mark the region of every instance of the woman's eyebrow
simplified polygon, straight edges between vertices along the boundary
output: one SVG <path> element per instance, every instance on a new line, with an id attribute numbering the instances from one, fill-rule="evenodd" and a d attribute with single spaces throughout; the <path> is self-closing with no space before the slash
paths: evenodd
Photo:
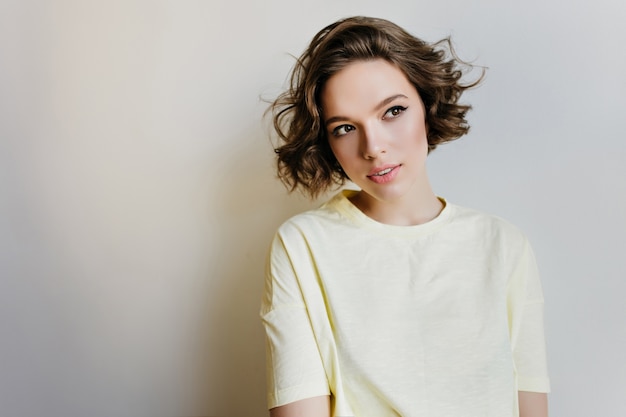
<path id="1" fill-rule="evenodd" d="M 376 106 L 375 110 L 379 110 L 386 105 L 390 103 L 399 98 L 404 98 L 408 99 L 408 97 L 406 95 L 402 94 L 397 94 L 387 98 L 382 101 Z"/>
<path id="2" fill-rule="evenodd" d="M 380 110 L 381 108 L 399 98 L 404 98 L 408 99 L 407 95 L 401 94 L 395 94 L 381 101 L 374 109 L 376 111 Z M 349 118 L 342 116 L 335 116 L 330 118 L 325 121 L 325 125 L 327 126 L 330 124 L 341 121 L 349 120 Z"/>

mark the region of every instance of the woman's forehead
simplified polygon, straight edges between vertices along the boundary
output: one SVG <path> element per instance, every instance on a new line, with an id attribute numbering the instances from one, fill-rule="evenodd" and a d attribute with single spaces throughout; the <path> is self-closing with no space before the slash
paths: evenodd
<path id="1" fill-rule="evenodd" d="M 340 111 L 344 108 L 369 108 L 376 107 L 391 97 L 398 97 L 413 98 L 417 93 L 405 74 L 393 64 L 381 59 L 364 61 L 356 61 L 350 64 L 329 78 L 323 88 L 321 96 L 321 105 L 327 111 Z"/>

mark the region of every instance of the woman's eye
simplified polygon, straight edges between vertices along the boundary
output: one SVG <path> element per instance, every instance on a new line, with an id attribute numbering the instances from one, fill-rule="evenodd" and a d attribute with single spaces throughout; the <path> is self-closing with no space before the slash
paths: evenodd
<path id="1" fill-rule="evenodd" d="M 387 110 L 387 111 L 384 116 L 384 118 L 394 118 L 398 116 L 407 109 L 407 107 L 399 106 L 394 106 Z"/>
<path id="2" fill-rule="evenodd" d="M 355 129 L 354 128 L 354 127 L 350 125 L 342 125 L 337 127 L 332 130 L 332 134 L 335 136 L 342 136 Z"/>

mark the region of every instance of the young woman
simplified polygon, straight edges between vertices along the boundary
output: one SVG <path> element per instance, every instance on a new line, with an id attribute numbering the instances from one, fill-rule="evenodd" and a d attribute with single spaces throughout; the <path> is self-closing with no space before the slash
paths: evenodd
<path id="1" fill-rule="evenodd" d="M 460 84 L 465 65 L 456 59 L 447 40 L 432 45 L 421 41 L 387 20 L 356 17 L 341 20 L 320 31 L 294 66 L 290 88 L 273 103 L 274 124 L 282 142 L 276 150 L 279 176 L 292 190 L 300 188 L 312 196 L 350 180 L 359 190 L 343 190 L 319 208 L 292 217 L 279 228 L 269 254 L 261 316 L 267 333 L 268 399 L 271 417 L 321 416 L 546 417 L 548 381 L 543 334 L 543 297 L 532 251 L 522 232 L 501 219 L 450 203 L 433 193 L 426 170 L 426 156 L 441 143 L 457 139 L 469 131 L 465 116 L 470 107 L 457 103 L 462 92 L 473 85 Z"/>

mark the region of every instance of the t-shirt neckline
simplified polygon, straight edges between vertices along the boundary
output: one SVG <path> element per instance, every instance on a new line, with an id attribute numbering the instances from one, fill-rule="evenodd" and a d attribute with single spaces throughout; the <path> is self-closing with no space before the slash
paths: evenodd
<path id="1" fill-rule="evenodd" d="M 350 197 L 359 191 L 351 189 L 343 189 L 326 204 L 333 207 L 356 225 L 381 233 L 399 235 L 407 235 L 411 236 L 420 235 L 431 232 L 447 222 L 453 211 L 453 206 L 442 197 L 438 197 L 444 206 L 441 212 L 434 218 L 428 222 L 416 225 L 403 226 L 399 225 L 393 225 L 382 223 L 371 218 L 364 213 L 350 201 Z"/>

